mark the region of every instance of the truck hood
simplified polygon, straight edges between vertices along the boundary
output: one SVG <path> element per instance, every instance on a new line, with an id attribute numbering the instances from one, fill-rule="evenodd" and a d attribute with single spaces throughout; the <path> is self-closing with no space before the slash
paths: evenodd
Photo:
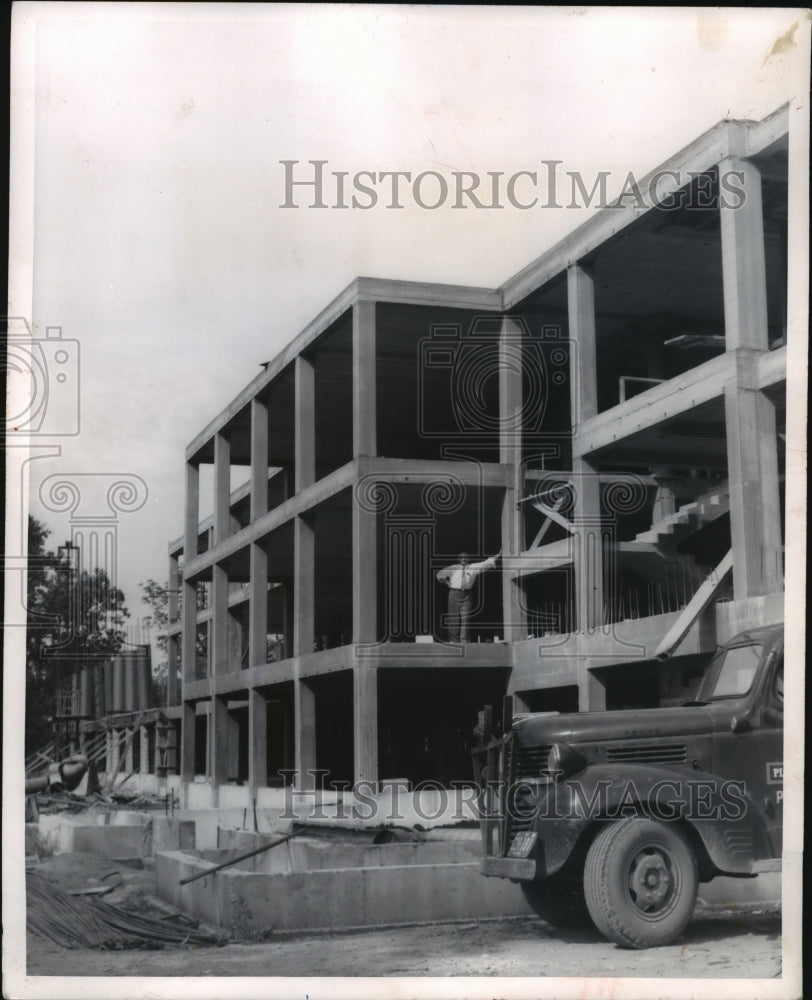
<path id="1" fill-rule="evenodd" d="M 700 706 L 562 714 L 541 714 L 517 719 L 513 726 L 520 746 L 533 746 L 562 742 L 576 746 L 580 744 L 621 740 L 659 740 L 670 737 L 683 737 L 712 733 L 723 721 L 717 717 L 723 714 L 728 720 L 735 702 L 731 701 L 726 705 Z"/>

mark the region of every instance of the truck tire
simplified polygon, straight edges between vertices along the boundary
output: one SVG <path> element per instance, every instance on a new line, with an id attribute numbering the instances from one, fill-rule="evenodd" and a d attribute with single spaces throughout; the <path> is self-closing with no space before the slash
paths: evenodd
<path id="1" fill-rule="evenodd" d="M 540 881 L 522 882 L 521 887 L 526 900 L 535 913 L 544 921 L 556 928 L 583 928 L 592 926 L 592 921 L 587 906 L 584 894 L 584 885 L 582 877 L 568 874 L 557 874 Z"/>
<path id="2" fill-rule="evenodd" d="M 611 824 L 596 837 L 587 855 L 584 874 L 584 887 L 587 906 L 596 927 L 609 939 L 625 947 L 642 948 L 668 944 L 681 933 L 693 913 L 698 887 L 698 868 L 693 850 L 682 832 L 674 825 L 643 818 L 629 818 Z"/>

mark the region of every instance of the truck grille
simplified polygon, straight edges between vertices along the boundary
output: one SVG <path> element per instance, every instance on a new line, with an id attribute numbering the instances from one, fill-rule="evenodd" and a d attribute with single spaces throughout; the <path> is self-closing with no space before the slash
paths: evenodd
<path id="1" fill-rule="evenodd" d="M 681 764 L 687 762 L 687 748 L 685 744 L 637 744 L 630 746 L 622 746 L 608 747 L 606 753 L 607 761 L 621 763 L 650 763 L 654 764 L 673 763 Z"/>
<path id="2" fill-rule="evenodd" d="M 524 778 L 535 778 L 547 773 L 546 768 L 547 760 L 551 747 L 548 743 L 540 746 L 514 747 L 515 761 L 511 760 L 512 769 L 509 773 L 512 781 Z"/>
<path id="3" fill-rule="evenodd" d="M 507 792 L 505 802 L 505 838 L 503 850 L 507 851 L 515 835 L 531 828 L 536 807 L 523 804 L 521 796 L 517 798 L 511 791 L 511 786 L 525 778 L 537 778 L 546 772 L 546 765 L 551 745 L 543 745 L 522 747 L 512 743 L 509 748 L 506 772 L 507 778 Z"/>

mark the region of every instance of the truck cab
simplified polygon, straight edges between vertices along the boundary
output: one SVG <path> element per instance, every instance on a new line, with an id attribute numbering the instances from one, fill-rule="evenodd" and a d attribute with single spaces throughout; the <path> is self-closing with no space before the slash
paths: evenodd
<path id="1" fill-rule="evenodd" d="M 518 880 L 531 907 L 547 921 L 559 926 L 593 924 L 608 938 L 624 946 L 641 948 L 671 943 L 692 915 L 699 884 L 720 875 L 751 878 L 763 871 L 781 869 L 783 799 L 783 627 L 777 626 L 743 631 L 716 651 L 693 702 L 673 708 L 566 714 L 548 713 L 513 716 L 507 698 L 501 732 L 494 730 L 488 709 L 480 717 L 481 744 L 474 753 L 484 851 L 482 874 Z"/>

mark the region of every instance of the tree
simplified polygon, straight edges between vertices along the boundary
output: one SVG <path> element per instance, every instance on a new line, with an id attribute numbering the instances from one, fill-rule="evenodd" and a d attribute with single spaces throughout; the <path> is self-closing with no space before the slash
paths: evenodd
<path id="1" fill-rule="evenodd" d="M 50 533 L 49 529 L 36 519 L 29 517 L 29 532 L 27 596 L 26 687 L 26 753 L 31 752 L 50 740 L 53 735 L 52 723 L 59 691 L 79 667 L 102 662 L 117 653 L 126 639 L 124 624 L 129 615 L 122 591 L 114 587 L 104 569 L 77 570 L 70 561 L 70 549 L 54 553 L 45 549 L 45 542 Z"/>
<path id="2" fill-rule="evenodd" d="M 168 679 L 168 635 L 170 590 L 167 583 L 160 584 L 151 577 L 145 582 L 138 583 L 142 591 L 141 601 L 149 607 L 150 613 L 143 621 L 151 636 L 154 635 L 155 644 L 161 655 L 161 659 L 153 668 L 153 684 L 157 704 L 165 704 Z M 205 582 L 199 581 L 196 588 L 196 606 L 198 611 L 206 609 L 208 600 Z M 196 644 L 198 657 L 206 658 L 205 639 L 198 633 Z M 182 610 L 182 574 L 179 574 L 177 601 L 178 616 Z"/>

